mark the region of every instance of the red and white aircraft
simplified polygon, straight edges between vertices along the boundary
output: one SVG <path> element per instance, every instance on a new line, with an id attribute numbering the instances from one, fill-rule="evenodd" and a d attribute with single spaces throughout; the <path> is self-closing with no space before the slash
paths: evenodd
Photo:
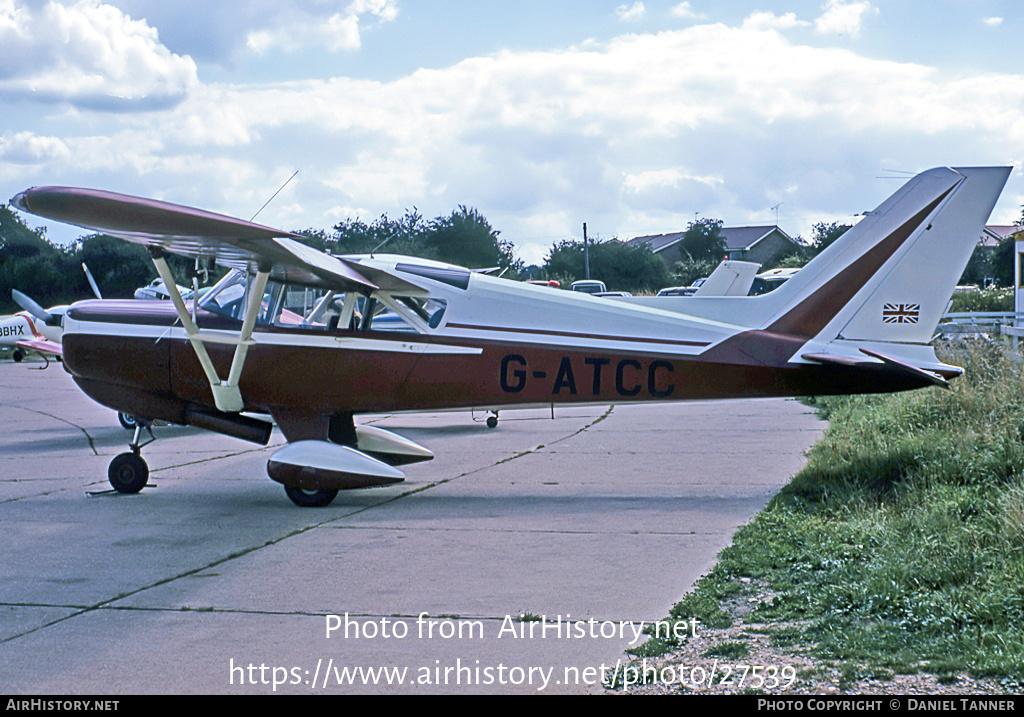
<path id="1" fill-rule="evenodd" d="M 271 416 L 289 443 L 270 456 L 268 472 L 299 505 L 327 505 L 340 489 L 385 485 L 405 479 L 399 465 L 432 458 L 430 451 L 392 433 L 353 422 L 362 413 L 752 397 L 889 392 L 946 384 L 963 371 L 938 360 L 929 341 L 1010 172 L 1010 167 L 935 168 L 917 175 L 776 291 L 757 297 L 636 297 L 611 300 L 537 287 L 418 258 L 391 256 L 333 257 L 300 244 L 298 235 L 191 208 L 101 191 L 56 187 L 31 188 L 11 199 L 18 209 L 145 245 L 166 285 L 175 286 L 164 256 L 168 251 L 235 269 L 191 307 L 172 291 L 173 302 L 89 301 L 74 304 L 66 315 L 63 340 L 64 365 L 84 392 L 105 406 L 152 420 L 192 425 L 266 445 L 274 424 L 249 414 Z M 129 451 L 112 460 L 108 478 L 120 492 L 138 492 L 149 480 L 137 429 Z"/>
<path id="2" fill-rule="evenodd" d="M 34 351 L 47 360 L 52 356 L 60 360 L 62 352 L 63 317 L 70 306 L 61 304 L 44 310 L 39 304 L 22 292 L 13 289 L 12 298 L 24 310 L 0 320 L 0 346 L 14 346 L 13 359 L 17 363 L 24 359 L 24 351 Z M 84 262 L 82 267 L 95 296 L 102 299 L 99 288 L 87 266 Z"/>
<path id="3" fill-rule="evenodd" d="M 25 310 L 0 320 L 0 346 L 13 347 L 13 360 L 18 363 L 23 359 L 25 351 L 34 351 L 46 358 L 50 356 L 60 357 L 62 352 L 61 340 L 63 318 L 69 307 L 65 305 L 57 306 L 45 310 L 30 298 L 21 292 L 14 290 L 11 297 Z"/>

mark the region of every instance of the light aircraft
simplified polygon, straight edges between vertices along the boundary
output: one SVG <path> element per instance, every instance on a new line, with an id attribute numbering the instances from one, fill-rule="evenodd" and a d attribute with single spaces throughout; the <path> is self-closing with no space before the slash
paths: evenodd
<path id="1" fill-rule="evenodd" d="M 267 471 L 297 505 L 327 505 L 340 490 L 390 484 L 405 479 L 398 466 L 434 457 L 429 450 L 393 433 L 355 423 L 354 416 L 367 413 L 732 398 L 892 392 L 946 384 L 963 370 L 939 361 L 929 341 L 1011 169 L 1007 167 L 936 168 L 917 175 L 774 292 L 758 297 L 638 297 L 598 301 L 586 295 L 537 287 L 423 259 L 386 255 L 334 257 L 302 245 L 295 234 L 192 208 L 96 190 L 50 187 L 28 189 L 10 200 L 18 209 L 148 246 L 159 275 L 173 287 L 165 253 L 175 253 L 234 269 L 195 304 L 172 292 L 172 302 L 90 301 L 75 303 L 65 316 L 64 365 L 84 392 L 103 405 L 152 420 L 196 426 L 266 445 L 274 424 L 251 414 L 271 416 L 288 442 L 269 457 Z M 118 492 L 139 492 L 149 479 L 139 427 L 128 451 L 112 459 L 107 477 Z M 309 290 L 319 295 L 309 312 L 296 310 Z"/>
<path id="2" fill-rule="evenodd" d="M 20 362 L 24 357 L 24 351 L 29 350 L 40 354 L 49 363 L 48 358 L 52 356 L 60 359 L 62 352 L 63 319 L 69 305 L 54 306 L 47 310 L 22 292 L 13 289 L 12 298 L 24 310 L 0 321 L 0 346 L 14 346 L 12 357 L 15 362 Z M 100 291 L 87 265 L 83 263 L 82 267 L 95 296 L 101 300 Z"/>
<path id="3" fill-rule="evenodd" d="M 167 289 L 162 279 L 158 278 L 146 286 L 138 288 L 134 293 L 134 298 L 139 300 L 154 299 L 170 300 L 170 293 Z M 191 299 L 193 290 L 180 285 L 176 285 L 177 290 L 184 299 Z"/>
<path id="4" fill-rule="evenodd" d="M 708 277 L 698 279 L 690 286 L 668 287 L 660 290 L 657 295 L 662 297 L 671 296 L 746 296 L 749 292 L 760 264 L 735 260 L 724 259 Z"/>
<path id="5" fill-rule="evenodd" d="M 14 347 L 12 357 L 15 362 L 22 361 L 26 351 L 34 351 L 47 359 L 51 356 L 61 357 L 61 344 L 62 324 L 65 313 L 68 309 L 67 305 L 55 306 L 46 310 L 22 292 L 15 290 L 11 294 L 15 302 L 24 310 L 0 321 L 0 346 Z"/>

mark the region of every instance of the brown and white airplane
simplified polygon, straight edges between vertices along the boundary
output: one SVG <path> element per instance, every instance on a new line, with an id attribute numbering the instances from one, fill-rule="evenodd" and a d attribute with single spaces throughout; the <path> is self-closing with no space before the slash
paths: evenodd
<path id="1" fill-rule="evenodd" d="M 164 284 L 176 286 L 164 257 L 168 251 L 234 269 L 194 306 L 172 291 L 172 302 L 87 301 L 74 304 L 66 314 L 63 337 L 64 365 L 84 392 L 103 405 L 141 418 L 195 426 L 266 445 L 275 421 L 289 443 L 271 455 L 267 471 L 299 506 L 327 505 L 340 490 L 389 484 L 405 479 L 398 466 L 434 457 L 429 450 L 393 433 L 354 422 L 354 415 L 383 412 L 666 401 L 701 399 L 890 392 L 946 384 L 963 370 L 940 362 L 929 342 L 1010 172 L 1010 167 L 935 168 L 917 175 L 772 294 L 754 297 L 644 297 L 600 298 L 512 281 L 429 260 L 387 255 L 334 257 L 305 246 L 297 235 L 197 209 L 102 191 L 59 187 L 31 188 L 10 200 L 19 209 L 147 246 Z M 109 480 L 119 492 L 139 492 L 149 481 L 138 427 L 129 449 L 110 463 Z"/>

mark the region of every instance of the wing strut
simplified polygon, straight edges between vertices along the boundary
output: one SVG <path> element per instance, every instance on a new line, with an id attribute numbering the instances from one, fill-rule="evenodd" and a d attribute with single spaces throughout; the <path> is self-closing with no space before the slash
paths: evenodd
<path id="1" fill-rule="evenodd" d="M 169 293 L 175 308 L 209 383 L 217 409 L 226 413 L 237 413 L 243 411 L 244 405 L 239 388 L 239 382 L 249 346 L 253 343 L 252 335 L 271 268 L 260 265 L 246 303 L 241 332 L 237 338 L 200 332 L 188 311 L 178 289 L 163 252 L 152 247 L 150 253 L 154 264 Z M 221 380 L 205 347 L 205 342 L 235 344 L 235 351 L 227 380 Z"/>

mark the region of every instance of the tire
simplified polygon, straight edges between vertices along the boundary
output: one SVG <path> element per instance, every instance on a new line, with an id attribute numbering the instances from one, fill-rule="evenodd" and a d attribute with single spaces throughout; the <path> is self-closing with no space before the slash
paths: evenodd
<path id="1" fill-rule="evenodd" d="M 329 505 L 337 495 L 338 490 L 312 490 L 285 486 L 285 491 L 291 501 L 301 507 L 325 507 Z"/>
<path id="2" fill-rule="evenodd" d="M 24 357 L 24 353 L 17 349 L 12 353 L 12 358 L 15 363 L 20 363 Z"/>
<path id="3" fill-rule="evenodd" d="M 486 424 L 488 428 L 493 429 L 497 427 L 498 423 L 498 416 L 491 416 L 486 419 Z"/>
<path id="4" fill-rule="evenodd" d="M 122 427 L 128 430 L 134 430 L 138 424 L 137 418 L 133 415 L 123 412 L 118 412 L 118 418 L 119 422 Z"/>
<path id="5" fill-rule="evenodd" d="M 124 494 L 135 494 L 141 491 L 148 483 L 149 470 L 147 464 L 138 454 L 127 452 L 118 455 L 111 462 L 108 469 L 108 479 L 112 487 L 118 492 Z"/>

